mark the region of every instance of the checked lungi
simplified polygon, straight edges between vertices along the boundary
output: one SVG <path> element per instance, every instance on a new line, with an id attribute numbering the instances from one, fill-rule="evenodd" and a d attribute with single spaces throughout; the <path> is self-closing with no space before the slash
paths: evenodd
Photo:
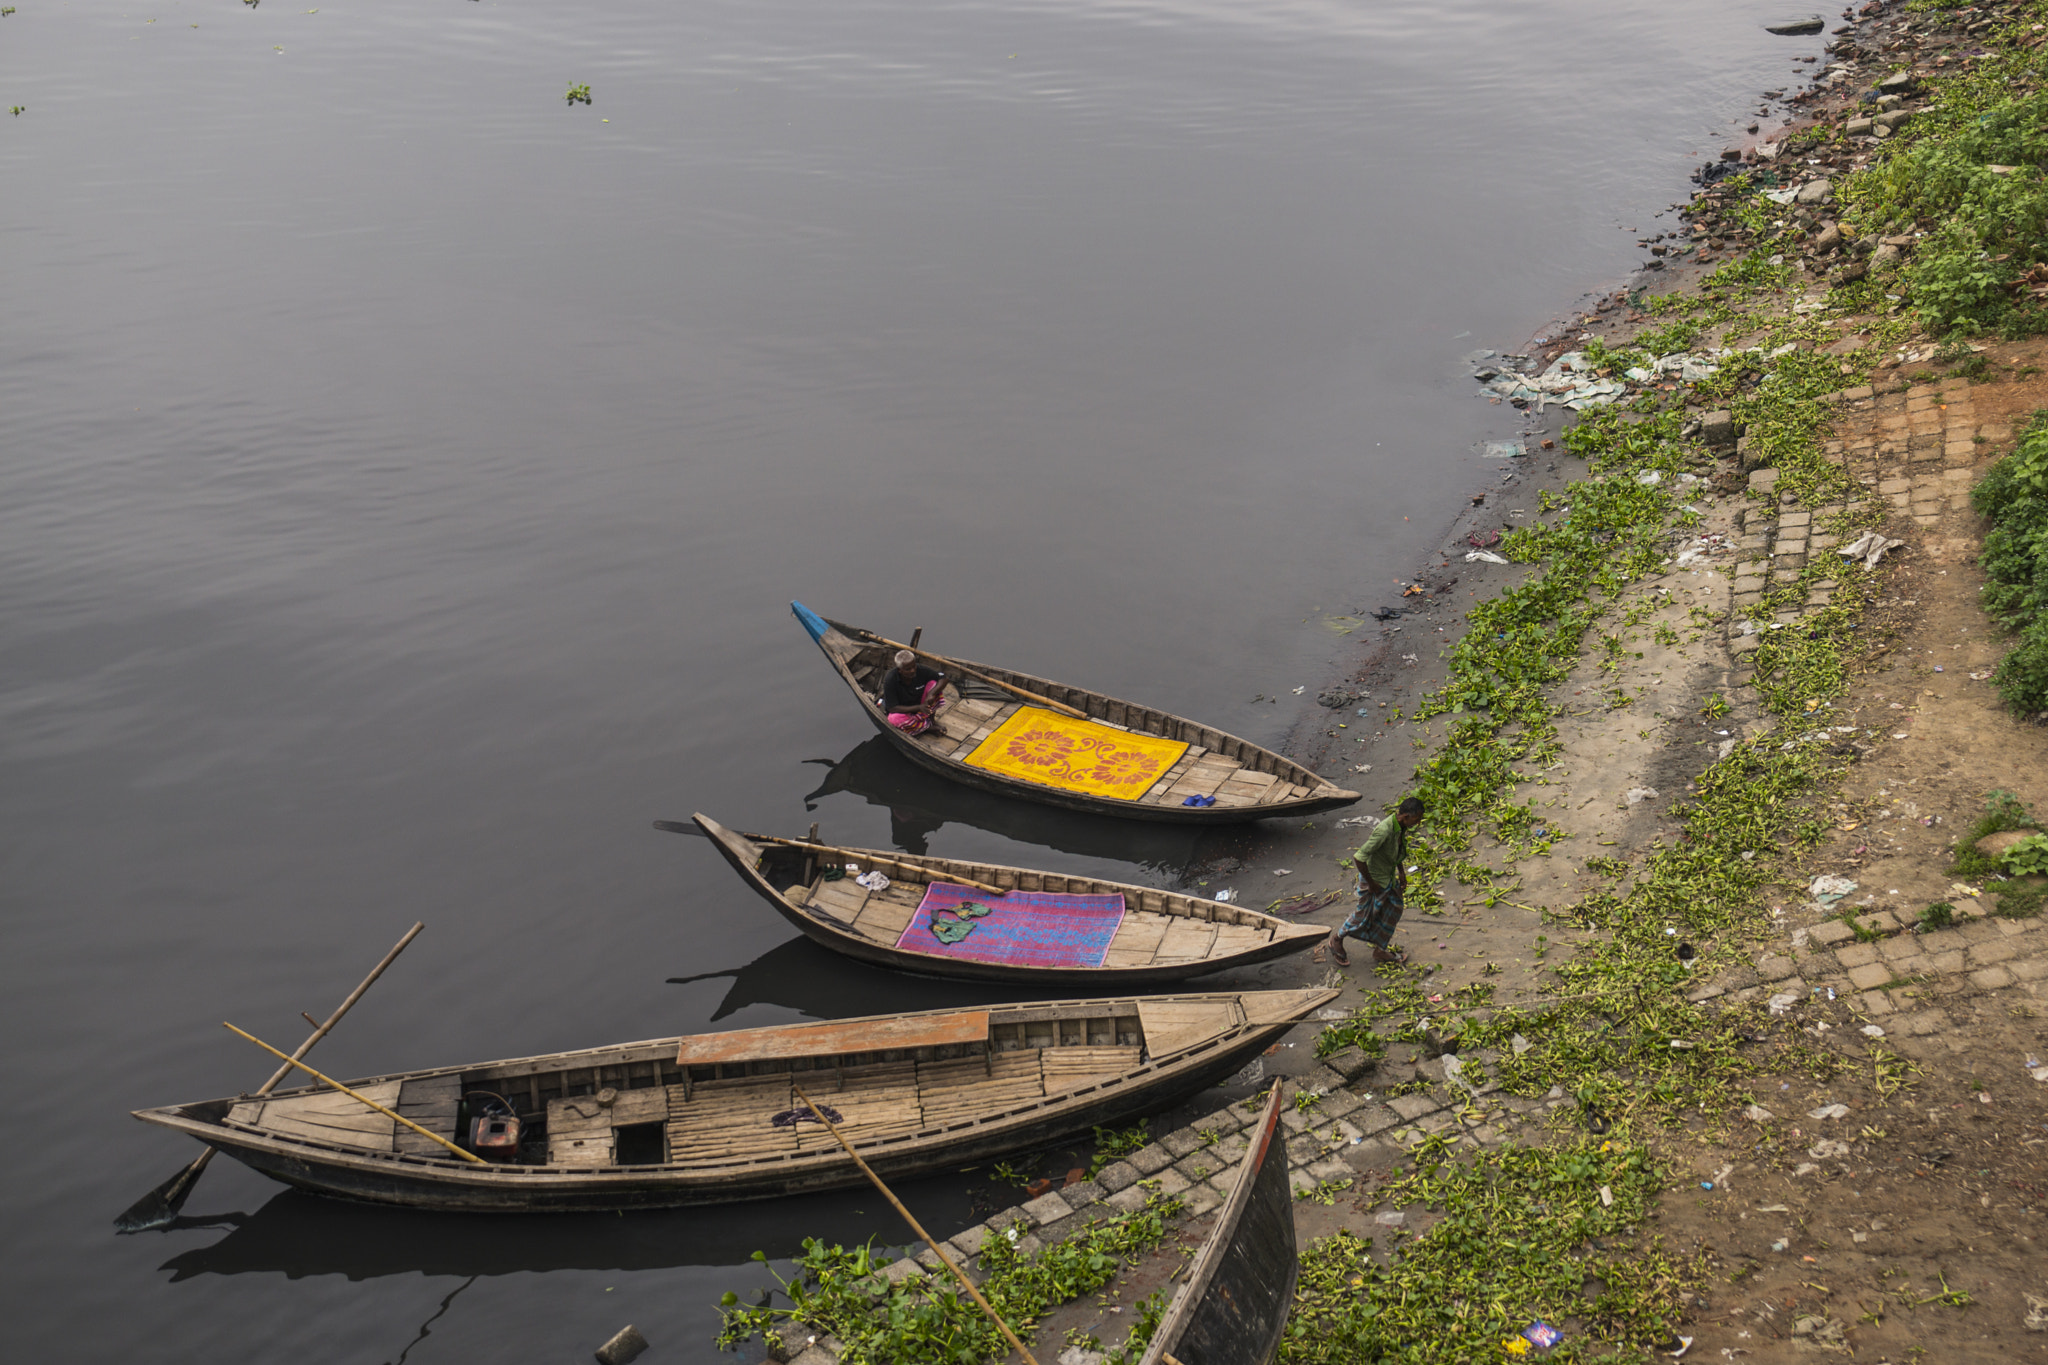
<path id="1" fill-rule="evenodd" d="M 887 721 L 893 727 L 912 735 L 919 735 L 936 724 L 938 713 L 950 704 L 943 696 L 944 679 L 940 678 L 927 683 L 920 695 L 920 702 L 928 704 L 935 703 L 933 714 L 929 716 L 922 715 L 912 712 L 893 712 L 888 714 Z"/>
<path id="2" fill-rule="evenodd" d="M 1388 949 L 1405 907 L 1401 888 L 1397 884 L 1387 886 L 1374 895 L 1362 879 L 1359 885 L 1357 907 L 1338 930 L 1339 939 L 1358 938 L 1382 950 Z"/>

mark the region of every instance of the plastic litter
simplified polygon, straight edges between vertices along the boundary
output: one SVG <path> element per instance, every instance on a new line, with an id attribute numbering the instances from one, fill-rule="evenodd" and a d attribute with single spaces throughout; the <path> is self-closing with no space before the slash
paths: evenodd
<path id="1" fill-rule="evenodd" d="M 1583 352 L 1573 351 L 1562 355 L 1539 376 L 1528 376 L 1512 372 L 1502 373 L 1487 384 L 1487 388 L 1511 402 L 1534 403 L 1540 413 L 1553 403 L 1574 410 L 1608 404 L 1627 394 L 1628 386 L 1619 380 L 1599 379 Z"/>
<path id="2" fill-rule="evenodd" d="M 1799 1002 L 1800 996 L 1795 992 L 1782 992 L 1771 997 L 1767 1003 L 1769 1011 L 1773 1016 L 1782 1016 L 1789 1012 L 1790 1008 Z"/>
<path id="3" fill-rule="evenodd" d="M 1227 889 L 1214 894 L 1213 900 L 1220 902 L 1234 902 L 1237 898 L 1237 893 L 1233 890 Z"/>
<path id="4" fill-rule="evenodd" d="M 1875 569 L 1885 554 L 1904 545 L 1904 540 L 1888 538 L 1876 531 L 1868 531 L 1847 545 L 1838 547 L 1838 554 L 1848 559 L 1862 559 L 1867 569 Z"/>
<path id="5" fill-rule="evenodd" d="M 878 871 L 872 871 L 852 878 L 856 883 L 871 891 L 879 891 L 886 890 L 890 885 L 890 879 Z M 848 864 L 849 873 L 855 870 L 856 865 Z"/>
<path id="6" fill-rule="evenodd" d="M 1847 1105 L 1836 1103 L 1821 1107 L 1809 1112 L 1809 1117 L 1816 1119 L 1838 1119 L 1846 1116 L 1849 1112 Z"/>
<path id="7" fill-rule="evenodd" d="M 1610 1186 L 1602 1185 L 1598 1192 L 1603 1207 L 1611 1207 L 1614 1199 Z"/>
<path id="8" fill-rule="evenodd" d="M 1710 1181 L 1702 1181 L 1698 1183 L 1703 1190 L 1710 1191 L 1714 1189 L 1714 1184 Z"/>
<path id="9" fill-rule="evenodd" d="M 1808 1154 L 1817 1160 L 1846 1158 L 1850 1152 L 1850 1143 L 1833 1139 L 1821 1139 L 1810 1149 Z"/>
<path id="10" fill-rule="evenodd" d="M 1864 1036 L 1872 1038 L 1881 1038 L 1885 1036 L 1884 1030 L 1876 1025 L 1867 1025 L 1862 1027 L 1861 1032 Z"/>
<path id="11" fill-rule="evenodd" d="M 1490 551 L 1482 550 L 1470 550 L 1464 556 L 1465 562 L 1485 562 L 1504 565 L 1511 562 L 1504 557 Z"/>
<path id="12" fill-rule="evenodd" d="M 1759 1105 L 1752 1104 L 1743 1111 L 1743 1116 L 1751 1121 L 1760 1123 L 1772 1120 L 1774 1116 L 1772 1112 Z"/>
<path id="13" fill-rule="evenodd" d="M 1625 795 L 1626 803 L 1631 806 L 1637 805 L 1646 800 L 1653 800 L 1658 798 L 1659 794 L 1656 789 L 1644 787 L 1630 788 Z"/>
<path id="14" fill-rule="evenodd" d="M 1506 459 L 1518 458 L 1527 454 L 1520 441 L 1488 441 L 1483 444 L 1481 453 L 1485 458 Z"/>
<path id="15" fill-rule="evenodd" d="M 1858 883 L 1845 877 L 1833 874 L 1826 874 L 1814 879 L 1809 887 L 1809 893 L 1818 904 L 1830 910 L 1838 902 L 1858 889 Z"/>
<path id="16" fill-rule="evenodd" d="M 1563 1340 L 1563 1331 L 1537 1319 L 1521 1331 L 1520 1336 L 1538 1350 L 1547 1350 L 1553 1348 Z"/>
<path id="17" fill-rule="evenodd" d="M 1684 1356 L 1694 1341 L 1693 1337 L 1681 1336 L 1677 1338 L 1678 1344 L 1677 1349 L 1666 1353 L 1670 1358 L 1677 1359 Z"/>

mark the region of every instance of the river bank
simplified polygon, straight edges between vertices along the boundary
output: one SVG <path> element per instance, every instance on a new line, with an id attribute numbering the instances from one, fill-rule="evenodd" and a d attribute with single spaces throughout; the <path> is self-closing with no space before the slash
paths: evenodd
<path id="1" fill-rule="evenodd" d="M 1402 935 L 1409 968 L 1293 964 L 1294 976 L 1345 985 L 1350 1017 L 1271 1063 L 1328 1095 L 1297 1122 L 1303 1288 L 1285 1360 L 1511 1358 L 1530 1317 L 1564 1328 L 1560 1359 L 1643 1359 L 1652 1351 L 1776 1359 L 1795 1347 L 1895 1359 L 2041 1355 L 2038 1208 L 2048 1197 L 2035 1057 L 2048 1056 L 2038 1009 L 2048 938 L 2019 898 L 1956 876 L 1989 791 L 2048 795 L 2048 733 L 1996 707 L 1986 681 L 2000 640 L 1975 603 L 1982 536 L 1968 490 L 2048 399 L 2038 341 L 1943 349 L 1899 291 L 1902 270 L 1943 223 L 1872 222 L 1856 181 L 1920 120 L 1947 127 L 1990 63 L 2025 97 L 2043 15 L 2018 4 L 1963 13 L 1869 8 L 1785 127 L 1704 174 L 1676 258 L 1530 358 L 1538 371 L 1575 346 L 1608 378 L 1636 373 L 1621 404 L 1590 411 L 1498 489 L 1481 490 L 1439 559 L 1383 606 L 1417 607 L 1358 646 L 1296 737 L 1293 753 L 1366 789 L 1370 812 L 1413 790 L 1432 802 Z M 1234 879 L 1248 901 L 1347 889 L 1338 861 L 1357 825 L 1264 832 Z M 1055 1232 L 1162 1171 L 1187 1199 L 1186 1138 L 1226 1124 L 1227 1108 L 1128 1159 L 1134 1176 L 1042 1195 L 1021 1216 Z M 1899 543 L 1873 563 L 1839 552 L 1869 530 Z M 1666 375 L 1647 363 L 1683 351 L 1708 373 Z M 1498 529 L 1504 564 L 1462 558 Z M 1858 883 L 1842 903 L 1812 886 L 1824 874 Z"/>

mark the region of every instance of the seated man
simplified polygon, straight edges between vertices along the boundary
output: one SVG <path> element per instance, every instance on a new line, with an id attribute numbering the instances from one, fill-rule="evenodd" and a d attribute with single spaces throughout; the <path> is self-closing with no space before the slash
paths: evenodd
<path id="1" fill-rule="evenodd" d="M 891 726 L 912 735 L 921 735 L 934 726 L 938 712 L 949 704 L 943 693 L 946 679 L 944 674 L 918 664 L 916 655 L 908 649 L 898 651 L 894 657 L 894 666 L 885 674 L 881 691 L 882 707 Z"/>

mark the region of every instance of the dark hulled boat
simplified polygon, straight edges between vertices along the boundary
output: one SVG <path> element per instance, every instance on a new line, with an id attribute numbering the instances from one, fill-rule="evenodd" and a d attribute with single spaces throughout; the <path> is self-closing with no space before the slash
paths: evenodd
<path id="1" fill-rule="evenodd" d="M 915 736 L 890 725 L 878 699 L 896 647 L 870 632 L 820 617 L 797 602 L 791 608 L 878 730 L 915 762 L 971 786 L 1078 811 L 1140 820 L 1213 824 L 1312 814 L 1352 804 L 1361 798 L 1301 765 L 1238 737 L 1174 714 L 992 665 L 948 660 L 947 705 L 932 727 Z"/>

